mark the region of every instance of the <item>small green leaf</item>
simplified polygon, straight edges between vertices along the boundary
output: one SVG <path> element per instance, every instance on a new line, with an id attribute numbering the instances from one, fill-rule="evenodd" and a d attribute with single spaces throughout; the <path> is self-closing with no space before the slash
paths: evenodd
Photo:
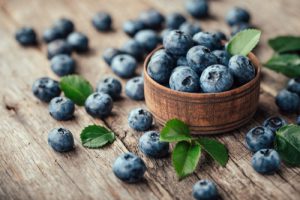
<path id="1" fill-rule="evenodd" d="M 300 166 L 300 126 L 295 125 L 291 124 L 283 127 L 279 129 L 276 133 L 275 146 L 275 148 L 279 154 L 282 160 L 289 165 L 294 166 Z"/>
<path id="2" fill-rule="evenodd" d="M 232 55 L 242 55 L 247 56 L 253 49 L 258 43 L 261 35 L 261 31 L 256 29 L 247 29 L 242 31 L 241 31 L 238 33 L 233 37 L 232 37 L 227 46 L 227 51 Z"/>
<path id="3" fill-rule="evenodd" d="M 300 51 L 300 37 L 298 36 L 278 36 L 280 37 L 273 38 L 268 41 L 269 44 L 273 50 L 279 53 L 282 53 L 296 51 Z"/>
<path id="4" fill-rule="evenodd" d="M 270 69 L 283 74 L 291 78 L 298 77 L 300 76 L 300 56 L 299 56 L 295 54 L 285 54 L 281 55 L 277 55 L 273 57 L 263 65 Z"/>
<path id="5" fill-rule="evenodd" d="M 172 153 L 172 163 L 179 178 L 181 179 L 190 174 L 195 170 L 199 161 L 201 154 L 201 148 L 199 144 L 194 144 L 184 141 L 182 141 L 177 143 Z"/>
<path id="6" fill-rule="evenodd" d="M 228 153 L 228 151 L 224 144 L 221 143 L 216 140 L 207 138 L 199 138 L 197 141 L 201 146 L 203 150 L 204 150 L 218 163 L 222 166 L 225 167 L 227 163 L 229 158 Z"/>
<path id="7" fill-rule="evenodd" d="M 190 141 L 191 139 L 189 128 L 183 121 L 176 119 L 172 119 L 168 121 L 167 121 L 160 134 L 160 141 L 171 142 L 186 141 Z"/>
<path id="8" fill-rule="evenodd" d="M 107 144 L 107 143 L 111 143 L 115 140 L 115 136 L 113 132 L 102 126 L 96 125 L 91 125 L 83 129 L 80 135 L 81 141 L 83 146 L 89 148 L 99 148 Z"/>
<path id="9" fill-rule="evenodd" d="M 62 78 L 60 82 L 60 87 L 63 92 L 64 92 L 65 96 L 72 100 L 72 101 L 78 105 L 84 105 L 86 98 L 93 92 L 93 88 L 89 82 L 87 81 L 82 77 L 78 75 L 70 75 Z"/>

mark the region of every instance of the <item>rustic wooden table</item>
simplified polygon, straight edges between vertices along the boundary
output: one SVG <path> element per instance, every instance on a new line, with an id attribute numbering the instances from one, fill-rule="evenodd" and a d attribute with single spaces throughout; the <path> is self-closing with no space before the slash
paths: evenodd
<path id="1" fill-rule="evenodd" d="M 136 107 L 145 107 L 144 102 L 137 102 L 130 100 L 123 94 L 123 99 L 114 103 L 113 115 L 104 120 L 93 119 L 81 108 L 76 108 L 76 117 L 73 121 L 63 122 L 56 121 L 49 116 L 46 104 L 40 102 L 31 94 L 31 85 L 34 80 L 42 76 L 48 76 L 58 79 L 51 71 L 46 56 L 46 51 L 44 43 L 37 48 L 23 48 L 14 41 L 14 31 L 23 25 L 29 25 L 35 27 L 39 35 L 55 20 L 62 16 L 72 19 L 76 25 L 76 29 L 87 34 L 90 40 L 91 52 L 85 55 L 73 55 L 78 63 L 78 73 L 85 77 L 94 85 L 102 77 L 107 74 L 113 74 L 100 57 L 105 47 L 120 47 L 128 38 L 122 31 L 122 24 L 125 20 L 137 17 L 139 12 L 150 7 L 156 8 L 166 14 L 176 10 L 186 14 L 182 1 L 154 0 L 116 0 L 82 1 L 60 0 L 0 0 L 0 95 L 1 99 L 0 114 L 0 199 L 138 199 L 192 199 L 191 192 L 193 184 L 200 179 L 207 178 L 215 181 L 223 199 L 274 199 L 283 200 L 300 198 L 300 168 L 287 168 L 284 164 L 279 172 L 271 176 L 263 176 L 255 173 L 250 164 L 251 154 L 245 147 L 244 140 L 245 134 L 251 127 L 261 124 L 266 117 L 279 114 L 274 102 L 274 96 L 279 89 L 284 87 L 286 80 L 283 76 L 264 69 L 259 108 L 256 115 L 250 123 L 238 130 L 215 137 L 226 144 L 230 153 L 230 159 L 225 169 L 206 159 L 192 175 L 182 181 L 178 182 L 169 158 L 156 160 L 145 157 L 137 148 L 137 141 L 141 134 L 129 128 L 127 122 L 127 116 L 130 110 Z M 283 34 L 300 34 L 299 12 L 300 0 L 275 0 L 271 1 L 251 0 L 246 1 L 230 0 L 223 1 L 215 0 L 210 3 L 213 18 L 199 22 L 204 30 L 212 31 L 220 29 L 229 34 L 229 30 L 224 21 L 224 16 L 230 7 L 236 5 L 243 6 L 251 11 L 253 18 L 253 23 L 263 31 L 262 40 L 260 45 L 255 52 L 262 62 L 272 55 L 271 49 L 267 45 L 268 38 Z M 144 181 L 138 184 L 126 184 L 118 180 L 112 172 L 111 167 L 118 155 L 126 151 L 131 151 L 141 156 L 146 162 L 148 169 Z M 117 138 L 113 144 L 102 149 L 94 150 L 83 148 L 80 142 L 79 134 L 83 127 L 94 123 L 104 125 L 116 132 Z M 63 126 L 72 131 L 75 137 L 76 151 L 62 154 L 54 152 L 47 144 L 47 134 L 52 128 Z M 115 31 L 107 34 L 97 32 L 91 25 L 90 20 L 93 14 L 104 9 L 113 15 Z M 294 122 L 295 115 L 284 115 L 283 117 L 290 122 Z"/>

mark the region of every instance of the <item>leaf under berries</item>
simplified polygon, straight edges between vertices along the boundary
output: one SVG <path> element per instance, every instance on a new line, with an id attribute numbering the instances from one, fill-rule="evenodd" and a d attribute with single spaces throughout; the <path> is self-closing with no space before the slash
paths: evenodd
<path id="1" fill-rule="evenodd" d="M 99 148 L 104 146 L 109 143 L 112 143 L 115 139 L 115 134 L 110 130 L 102 126 L 96 125 L 91 125 L 83 129 L 80 135 L 81 141 L 83 146 L 89 148 Z"/>

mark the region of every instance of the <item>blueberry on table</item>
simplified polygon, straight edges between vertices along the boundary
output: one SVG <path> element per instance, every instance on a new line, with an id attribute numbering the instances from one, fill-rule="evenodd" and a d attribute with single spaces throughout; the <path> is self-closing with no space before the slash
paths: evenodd
<path id="1" fill-rule="evenodd" d="M 48 143 L 55 151 L 60 152 L 65 152 L 70 151 L 74 149 L 74 139 L 72 133 L 68 130 L 64 128 L 56 128 L 52 130 L 51 130 L 48 135 Z"/>
<path id="2" fill-rule="evenodd" d="M 214 50 L 212 53 L 217 57 L 218 63 L 219 64 L 226 66 L 228 66 L 230 58 L 230 56 L 228 52 L 224 50 Z"/>
<path id="3" fill-rule="evenodd" d="M 237 24 L 233 26 L 232 25 L 231 32 L 231 36 L 233 36 L 239 32 L 247 29 L 253 28 L 253 26 L 247 23 L 241 23 Z"/>
<path id="4" fill-rule="evenodd" d="M 38 79 L 33 83 L 32 87 L 32 91 L 35 96 L 39 99 L 44 102 L 50 102 L 51 99 L 60 95 L 61 91 L 58 82 L 50 78 L 46 77 L 43 77 Z"/>
<path id="5" fill-rule="evenodd" d="M 51 68 L 54 73 L 59 76 L 63 76 L 67 75 L 72 74 L 75 72 L 76 64 L 75 60 L 71 57 L 68 55 L 60 54 L 53 57 L 50 62 L 51 62 Z"/>
<path id="6" fill-rule="evenodd" d="M 122 78 L 129 78 L 133 76 L 137 67 L 137 62 L 135 58 L 129 55 L 123 54 L 122 54 L 114 57 L 111 64 L 111 67 L 114 73 Z"/>
<path id="7" fill-rule="evenodd" d="M 264 149 L 273 147 L 274 140 L 275 138 L 274 134 L 271 130 L 267 128 L 262 126 L 258 126 L 251 129 L 246 135 L 246 142 L 247 146 L 250 151 L 255 152 L 261 149 Z"/>
<path id="8" fill-rule="evenodd" d="M 300 105 L 300 100 L 299 96 L 295 93 L 289 91 L 285 89 L 284 89 L 280 91 L 279 92 L 275 98 L 276 105 L 278 106 L 281 111 L 289 113 L 294 113 L 298 111 L 299 111 Z"/>
<path id="9" fill-rule="evenodd" d="M 133 37 L 134 37 L 135 34 L 141 30 L 145 28 L 145 26 L 141 20 L 129 20 L 125 22 L 124 22 L 123 26 L 123 30 L 128 36 Z"/>
<path id="10" fill-rule="evenodd" d="M 133 39 L 131 39 L 124 43 L 125 44 L 121 47 L 121 51 L 134 57 L 136 60 L 141 61 L 143 60 L 145 53 L 144 48 L 143 50 L 143 46 L 140 45 L 140 43 Z"/>
<path id="11" fill-rule="evenodd" d="M 203 70 L 209 66 L 213 65 L 218 63 L 217 57 L 213 54 L 211 52 L 207 47 L 199 45 L 200 46 L 195 46 L 190 49 L 187 53 L 187 61 L 190 67 L 200 76 Z"/>
<path id="12" fill-rule="evenodd" d="M 23 46 L 33 46 L 37 44 L 37 38 L 36 33 L 33 28 L 29 27 L 23 27 L 19 29 L 18 29 L 16 33 L 15 34 L 15 38 L 18 42 L 20 44 Z"/>
<path id="13" fill-rule="evenodd" d="M 121 94 L 122 90 L 122 86 L 120 81 L 117 79 L 113 77 L 107 77 L 98 82 L 96 89 L 96 91 L 101 93 L 105 93 L 112 97 L 115 100 L 119 98 Z"/>
<path id="14" fill-rule="evenodd" d="M 167 53 L 168 53 L 175 56 L 181 56 L 186 55 L 187 51 L 192 47 L 193 43 L 192 39 L 190 36 L 179 30 L 173 30 L 167 35 L 163 38 L 163 45 Z"/>
<path id="15" fill-rule="evenodd" d="M 60 30 L 54 27 L 53 27 L 46 29 L 43 34 L 43 40 L 47 43 L 49 43 L 55 40 L 64 38 L 65 37 L 61 34 Z"/>
<path id="16" fill-rule="evenodd" d="M 95 28 L 99 31 L 108 31 L 112 29 L 112 19 L 109 13 L 103 12 L 98 12 L 92 19 L 92 23 Z"/>
<path id="17" fill-rule="evenodd" d="M 193 187 L 192 194 L 194 198 L 194 199 L 199 200 L 214 200 L 218 199 L 219 196 L 218 191 L 216 187 L 215 183 L 209 180 L 201 180 L 197 182 L 196 182 Z"/>
<path id="18" fill-rule="evenodd" d="M 113 101 L 111 97 L 107 94 L 98 92 L 94 92 L 96 93 L 93 93 L 86 99 L 85 104 L 85 108 L 86 112 L 92 116 L 92 117 L 103 118 L 107 117 L 111 112 L 113 107 Z"/>
<path id="19" fill-rule="evenodd" d="M 129 115 L 128 118 L 128 122 L 130 127 L 135 130 L 138 131 L 147 131 L 152 125 L 153 119 L 152 114 L 148 111 L 142 108 L 137 108 L 133 110 L 132 110 Z"/>
<path id="20" fill-rule="evenodd" d="M 176 62 L 176 66 L 188 66 L 188 64 L 186 56 L 182 56 L 178 58 Z"/>
<path id="21" fill-rule="evenodd" d="M 254 154 L 252 158 L 252 166 L 256 172 L 263 174 L 272 174 L 278 170 L 280 166 L 280 159 L 279 155 L 275 150 L 271 149 L 261 149 Z"/>
<path id="22" fill-rule="evenodd" d="M 147 168 L 144 162 L 141 158 L 130 152 L 123 154 L 116 159 L 113 165 L 113 172 L 117 178 L 118 177 L 121 180 L 128 183 L 134 183 L 139 181 L 142 179 Z"/>
<path id="23" fill-rule="evenodd" d="M 142 46 L 145 51 L 150 52 L 154 49 L 155 49 L 158 44 L 160 43 L 160 39 L 156 32 L 152 31 L 154 30 L 142 30 L 137 33 L 136 34 L 134 37 L 135 40 Z"/>
<path id="24" fill-rule="evenodd" d="M 236 82 L 241 85 L 246 83 L 254 79 L 255 75 L 255 69 L 253 65 L 249 59 L 245 56 L 241 55 L 236 55 L 230 58 L 228 66 L 235 79 Z"/>
<path id="25" fill-rule="evenodd" d="M 118 49 L 114 48 L 109 48 L 105 49 L 102 55 L 103 60 L 110 66 L 112 61 L 115 56 L 119 55 L 124 53 L 124 52 Z"/>
<path id="26" fill-rule="evenodd" d="M 300 94 L 300 78 L 292 78 L 294 79 L 290 79 L 288 83 L 287 89 L 292 92 L 297 93 L 299 96 Z"/>
<path id="27" fill-rule="evenodd" d="M 188 22 L 184 22 L 184 23 L 180 25 L 179 30 L 192 37 L 197 33 L 201 31 L 202 31 L 201 27 L 195 24 Z"/>
<path id="28" fill-rule="evenodd" d="M 161 28 L 165 20 L 164 16 L 161 13 L 154 9 L 151 9 L 141 12 L 139 18 L 140 20 L 146 27 L 147 28 L 156 30 Z"/>
<path id="29" fill-rule="evenodd" d="M 200 77 L 200 84 L 201 88 L 204 93 L 214 93 L 223 92 L 228 90 L 232 87 L 234 80 L 232 75 L 228 68 L 228 67 L 221 65 L 217 64 L 208 67 L 203 71 Z"/>
<path id="30" fill-rule="evenodd" d="M 209 14 L 209 6 L 207 0 L 188 0 L 185 5 L 187 12 L 192 16 L 197 19 L 199 19 L 207 17 Z"/>
<path id="31" fill-rule="evenodd" d="M 186 66 L 180 66 L 176 68 L 175 68 L 172 73 L 169 82 L 170 88 L 177 91 L 195 93 L 200 91 L 199 77 L 196 72 L 193 71 L 190 67 Z"/>
<path id="32" fill-rule="evenodd" d="M 186 18 L 181 14 L 176 12 L 174 13 L 168 14 L 166 17 L 166 23 L 165 23 L 167 28 L 172 29 L 179 29 L 180 25 L 183 24 L 186 20 Z"/>
<path id="33" fill-rule="evenodd" d="M 284 126 L 288 124 L 287 123 L 285 120 L 278 116 L 273 116 L 268 118 L 263 122 L 263 126 L 269 129 L 274 133 L 279 129 Z"/>
<path id="34" fill-rule="evenodd" d="M 74 114 L 75 108 L 75 106 L 73 102 L 69 99 L 65 97 L 55 97 L 50 101 L 49 108 L 49 112 L 51 116 L 55 119 L 60 121 L 64 121 L 72 119 Z"/>
<path id="35" fill-rule="evenodd" d="M 231 26 L 242 23 L 248 23 L 250 20 L 250 16 L 249 12 L 245 9 L 239 7 L 235 7 L 230 10 L 229 11 L 226 16 L 226 22 Z"/>
<path id="36" fill-rule="evenodd" d="M 135 77 L 131 79 L 126 83 L 125 92 L 128 97 L 134 100 L 143 100 L 144 98 L 144 82 L 143 77 L 139 76 L 141 77 Z"/>
<path id="37" fill-rule="evenodd" d="M 47 48 L 48 52 L 48 59 L 50 59 L 56 55 L 63 54 L 67 55 L 71 55 L 72 51 L 72 49 L 70 45 L 64 40 L 60 39 L 58 39 L 49 43 Z"/>
<path id="38" fill-rule="evenodd" d="M 166 157 L 169 153 L 169 143 L 167 142 L 161 142 L 159 139 L 159 132 L 157 131 L 148 131 L 141 136 L 139 140 L 139 148 L 146 156 L 156 158 L 161 158 Z"/>
<path id="39" fill-rule="evenodd" d="M 75 28 L 73 22 L 70 20 L 66 18 L 62 18 L 60 19 L 55 22 L 53 27 L 59 31 L 63 38 L 67 37 L 70 33 L 74 31 Z"/>
<path id="40" fill-rule="evenodd" d="M 71 49 L 77 52 L 84 52 L 88 51 L 89 47 L 89 41 L 87 36 L 82 33 L 78 32 L 72 32 L 67 38 L 67 40 L 68 44 L 73 48 Z"/>
<path id="41" fill-rule="evenodd" d="M 221 49 L 222 49 L 222 45 L 221 40 L 212 33 L 204 32 L 199 32 L 193 36 L 193 42 L 197 45 L 205 46 L 206 47 L 212 51 L 214 50 Z"/>

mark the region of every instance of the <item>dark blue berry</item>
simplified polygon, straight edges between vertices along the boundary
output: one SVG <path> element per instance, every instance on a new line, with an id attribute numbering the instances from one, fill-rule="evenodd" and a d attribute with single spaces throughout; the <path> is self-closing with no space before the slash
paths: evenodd
<path id="1" fill-rule="evenodd" d="M 290 79 L 290 81 L 288 83 L 287 89 L 292 92 L 297 93 L 300 97 L 300 78 L 292 78 L 294 79 Z"/>
<path id="2" fill-rule="evenodd" d="M 273 133 L 270 129 L 267 128 L 262 126 L 258 126 L 258 127 L 253 128 L 248 132 L 246 136 L 246 140 L 247 146 L 250 151 L 255 152 L 261 149 L 269 148 L 273 147 L 273 144 L 275 137 Z"/>
<path id="3" fill-rule="evenodd" d="M 122 50 L 123 52 L 132 56 L 137 60 L 139 61 L 143 60 L 143 59 L 145 52 L 143 49 L 143 48 L 140 44 L 140 43 L 133 39 L 128 40 L 121 48 L 121 52 Z"/>
<path id="4" fill-rule="evenodd" d="M 182 56 L 178 58 L 176 64 L 176 66 L 188 66 L 188 62 L 187 61 L 186 56 Z"/>
<path id="5" fill-rule="evenodd" d="M 155 131 L 148 131 L 141 136 L 139 140 L 139 149 L 147 156 L 155 158 L 159 158 L 166 157 L 169 153 L 169 143 L 165 142 L 161 142 L 159 139 L 159 132 Z"/>
<path id="6" fill-rule="evenodd" d="M 190 49 L 193 44 L 192 38 L 188 35 L 183 32 L 178 30 L 173 30 L 175 31 L 171 31 L 167 36 L 163 38 L 163 45 L 167 53 L 169 53 L 176 56 L 181 56 L 186 55 L 187 51 Z"/>
<path id="7" fill-rule="evenodd" d="M 32 86 L 32 91 L 35 96 L 42 101 L 46 102 L 50 102 L 51 99 L 60 95 L 61 91 L 58 82 L 47 77 L 42 77 L 44 78 L 40 78 L 35 81 Z"/>
<path id="8" fill-rule="evenodd" d="M 126 83 L 125 92 L 128 97 L 134 100 L 143 100 L 144 98 L 144 82 L 143 77 L 135 77 L 131 79 Z"/>
<path id="9" fill-rule="evenodd" d="M 123 25 L 123 30 L 128 36 L 133 37 L 134 37 L 135 34 L 141 30 L 145 28 L 145 26 L 141 20 L 130 20 L 126 21 Z"/>
<path id="10" fill-rule="evenodd" d="M 263 122 L 263 126 L 269 129 L 274 133 L 280 128 L 288 124 L 287 123 L 284 119 L 280 118 L 282 117 L 275 116 L 271 116 L 273 117 L 270 117 Z"/>
<path id="11" fill-rule="evenodd" d="M 35 32 L 33 28 L 29 27 L 25 27 L 18 29 L 15 35 L 16 40 L 22 45 L 25 46 L 32 46 L 37 44 L 37 37 Z"/>
<path id="12" fill-rule="evenodd" d="M 171 75 L 169 83 L 171 89 L 184 92 L 188 92 L 192 93 L 195 92 L 200 92 L 199 75 L 198 77 L 197 73 L 193 71 L 190 67 L 186 66 L 181 66 L 174 69 Z"/>
<path id="13" fill-rule="evenodd" d="M 93 93 L 86 99 L 85 104 L 85 108 L 88 114 L 89 114 L 94 117 L 100 118 L 104 118 L 108 116 L 111 112 L 113 107 L 113 101 L 111 97 L 107 94 L 98 92 L 94 92 L 96 93 Z"/>
<path id="14" fill-rule="evenodd" d="M 230 58 L 230 56 L 228 52 L 224 50 L 214 50 L 212 53 L 217 57 L 218 63 L 219 64 L 226 66 L 228 66 Z"/>
<path id="15" fill-rule="evenodd" d="M 207 17 L 209 13 L 209 6 L 207 1 L 205 0 L 188 0 L 185 5 L 186 9 L 191 16 L 198 19 Z"/>
<path id="16" fill-rule="evenodd" d="M 242 8 L 238 7 L 234 7 L 227 13 L 226 18 L 226 22 L 231 26 L 242 23 L 248 23 L 250 20 L 250 15 L 248 11 Z"/>
<path id="17" fill-rule="evenodd" d="M 153 119 L 152 114 L 148 111 L 142 108 L 137 108 L 133 110 L 132 110 L 129 115 L 128 118 L 128 122 L 130 127 L 135 130 L 138 131 L 146 131 L 150 129 L 152 125 Z"/>
<path id="18" fill-rule="evenodd" d="M 57 55 L 52 58 L 51 61 L 51 68 L 53 72 L 59 76 L 63 76 L 71 74 L 73 74 L 75 71 L 76 64 L 74 59 L 71 57 L 70 56 L 61 54 L 62 55 Z"/>
<path id="19" fill-rule="evenodd" d="M 233 26 L 232 25 L 231 32 L 231 36 L 233 36 L 241 31 L 248 29 L 253 28 L 253 26 L 247 23 L 239 23 L 241 24 L 237 24 Z"/>
<path id="20" fill-rule="evenodd" d="M 47 43 L 51 42 L 55 40 L 64 38 L 64 37 L 58 29 L 54 27 L 52 27 L 47 29 L 46 29 L 43 34 L 43 40 Z"/>
<path id="21" fill-rule="evenodd" d="M 53 27 L 59 31 L 63 38 L 67 37 L 70 33 L 74 31 L 74 25 L 72 21 L 68 19 L 64 18 L 62 18 L 60 19 L 55 22 Z"/>
<path id="22" fill-rule="evenodd" d="M 140 18 L 141 22 L 147 27 L 145 28 L 154 29 L 160 29 L 162 26 L 165 20 L 164 16 L 161 13 L 154 9 L 150 9 L 140 13 L 139 20 Z"/>
<path id="23" fill-rule="evenodd" d="M 201 180 L 194 184 L 192 192 L 193 197 L 197 200 L 214 200 L 218 199 L 219 194 L 217 189 L 215 183 L 209 180 Z"/>
<path id="24" fill-rule="evenodd" d="M 107 77 L 103 79 L 97 84 L 97 86 L 96 91 L 101 93 L 105 93 L 112 97 L 115 100 L 119 98 L 121 94 L 122 90 L 122 86 L 120 81 L 117 79 L 113 77 Z"/>
<path id="25" fill-rule="evenodd" d="M 74 51 L 79 52 L 84 52 L 88 51 L 89 47 L 89 41 L 87 37 L 87 36 L 82 33 L 78 32 L 73 32 L 68 36 L 67 41 Z"/>
<path id="26" fill-rule="evenodd" d="M 228 65 L 230 70 L 234 77 L 236 82 L 239 84 L 244 84 L 248 82 L 254 78 L 255 76 L 255 69 L 252 64 L 250 60 L 246 57 L 241 55 L 236 55 L 232 57 L 231 57 Z"/>
<path id="27" fill-rule="evenodd" d="M 52 130 L 51 130 L 48 135 L 48 144 L 56 151 L 61 152 L 65 152 L 70 151 L 74 149 L 74 139 L 72 133 L 68 130 L 64 128 L 56 128 Z"/>
<path id="28" fill-rule="evenodd" d="M 75 106 L 73 102 L 69 99 L 65 97 L 55 97 L 50 101 L 49 108 L 49 112 L 52 117 L 57 120 L 62 121 L 69 120 L 73 118 L 73 115 L 75 110 Z"/>
<path id="29" fill-rule="evenodd" d="M 163 42 L 163 39 L 173 30 L 169 29 L 165 29 L 161 31 L 160 36 L 160 37 Z"/>
<path id="30" fill-rule="evenodd" d="M 152 30 L 140 30 L 134 37 L 134 38 L 142 47 L 144 49 L 148 52 L 150 52 L 159 44 L 160 40 L 159 35 L 158 37 L 157 33 Z"/>
<path id="31" fill-rule="evenodd" d="M 278 106 L 281 111 L 289 113 L 294 113 L 298 111 L 299 111 L 300 105 L 300 100 L 299 96 L 295 93 L 289 91 L 285 89 L 284 89 L 280 91 L 279 92 L 275 98 L 276 105 Z"/>
<path id="32" fill-rule="evenodd" d="M 102 55 L 102 57 L 106 63 L 110 66 L 112 61 L 115 56 L 119 55 L 124 53 L 124 52 L 118 49 L 114 48 L 108 48 L 106 49 L 105 49 Z"/>
<path id="33" fill-rule="evenodd" d="M 201 27 L 195 24 L 188 22 L 184 22 L 186 23 L 181 24 L 180 28 L 178 29 L 188 35 L 190 35 L 192 37 L 197 33 L 201 31 L 202 31 Z"/>
<path id="34" fill-rule="evenodd" d="M 204 46 L 211 50 L 211 51 L 214 50 L 221 49 L 222 47 L 221 40 L 214 35 L 214 34 L 206 32 L 199 32 L 193 36 L 193 40 L 196 45 L 199 45 Z"/>
<path id="35" fill-rule="evenodd" d="M 137 62 L 135 58 L 129 55 L 123 54 L 119 55 L 118 55 L 113 58 L 111 65 L 113 72 L 122 78 L 129 78 L 133 76 L 137 67 Z"/>
<path id="36" fill-rule="evenodd" d="M 222 41 L 226 41 L 227 39 L 226 35 L 222 32 L 220 31 L 216 31 L 218 32 L 214 32 L 213 34 L 217 39 Z"/>
<path id="37" fill-rule="evenodd" d="M 271 149 L 261 149 L 254 154 L 252 158 L 252 166 L 256 172 L 263 174 L 272 174 L 278 170 L 280 166 L 280 159 L 278 154 L 275 150 Z"/>
<path id="38" fill-rule="evenodd" d="M 64 40 L 58 39 L 53 41 L 48 44 L 48 59 L 50 59 L 55 56 L 60 54 L 71 55 L 72 51 L 72 50 L 71 46 Z"/>
<path id="39" fill-rule="evenodd" d="M 166 16 L 166 23 L 165 23 L 167 28 L 172 29 L 179 29 L 180 25 L 184 23 L 186 20 L 186 19 L 182 14 L 175 12 L 176 13 L 172 13 Z"/>
<path id="40" fill-rule="evenodd" d="M 112 19 L 110 15 L 111 14 L 109 14 L 105 12 L 98 12 L 92 19 L 92 23 L 95 28 L 99 31 L 108 31 L 112 29 Z"/>

